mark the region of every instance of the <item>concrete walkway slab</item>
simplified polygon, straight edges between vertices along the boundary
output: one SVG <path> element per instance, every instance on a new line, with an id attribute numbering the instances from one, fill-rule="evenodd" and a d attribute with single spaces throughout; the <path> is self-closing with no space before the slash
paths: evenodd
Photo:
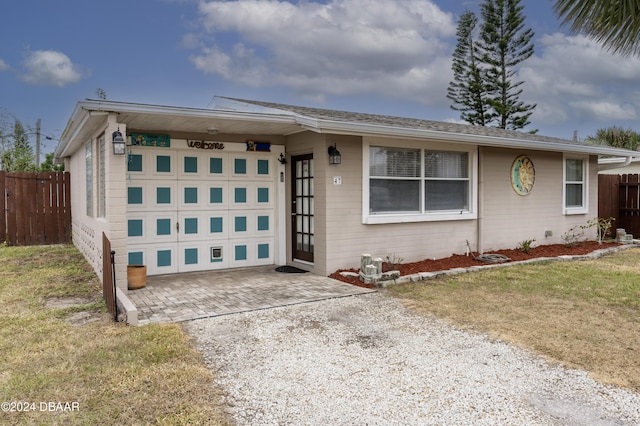
<path id="1" fill-rule="evenodd" d="M 308 273 L 282 273 L 274 271 L 276 266 L 272 266 L 209 272 L 197 272 L 148 277 L 146 286 L 141 289 L 128 291 L 127 296 L 138 308 L 138 324 L 178 322 L 302 303 L 374 292 L 375 290 L 358 287 L 329 278 Z"/>

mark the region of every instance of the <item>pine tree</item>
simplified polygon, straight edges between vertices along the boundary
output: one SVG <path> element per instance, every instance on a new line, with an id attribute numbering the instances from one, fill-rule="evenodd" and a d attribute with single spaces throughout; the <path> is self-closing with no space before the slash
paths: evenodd
<path id="1" fill-rule="evenodd" d="M 531 41 L 535 33 L 530 29 L 524 29 L 524 17 L 522 13 L 523 8 L 520 4 L 520 0 L 485 0 L 481 7 L 481 13 L 483 20 L 478 46 L 481 53 L 480 60 L 487 71 L 486 76 L 488 89 L 490 93 L 486 100 L 488 104 L 495 112 L 497 116 L 497 126 L 504 129 L 519 130 L 530 124 L 529 119 L 536 104 L 525 104 L 518 99 L 522 92 L 520 87 L 523 82 L 514 80 L 516 72 L 514 68 L 534 54 L 534 46 Z"/>
<path id="2" fill-rule="evenodd" d="M 2 170 L 9 172 L 19 171 L 24 172 L 35 171 L 36 167 L 34 163 L 34 154 L 29 142 L 28 136 L 23 126 L 20 121 L 16 120 L 14 124 L 14 131 L 12 135 L 9 136 L 13 138 L 13 146 L 2 153 Z"/>
<path id="3" fill-rule="evenodd" d="M 531 41 L 534 35 L 532 29 L 524 29 L 524 18 L 519 0 L 485 0 L 481 7 L 482 23 L 477 41 L 475 31 L 478 21 L 473 12 L 466 11 L 460 18 L 457 33 L 457 44 L 453 56 L 452 68 L 455 79 L 449 83 L 447 97 L 453 101 L 452 109 L 461 111 L 461 118 L 471 124 L 485 126 L 494 126 L 505 129 L 519 130 L 530 124 L 529 119 L 536 105 L 526 104 L 520 101 L 522 81 L 516 81 L 516 67 L 534 53 L 534 47 Z"/>
<path id="4" fill-rule="evenodd" d="M 453 56 L 452 68 L 454 75 L 454 80 L 449 83 L 447 97 L 455 103 L 450 108 L 461 112 L 460 117 L 469 124 L 484 126 L 491 120 L 484 100 L 486 92 L 482 71 L 478 66 L 478 59 L 476 55 L 476 47 L 474 39 L 474 34 L 478 19 L 472 11 L 466 11 L 460 18 L 457 30 L 457 44 Z"/>

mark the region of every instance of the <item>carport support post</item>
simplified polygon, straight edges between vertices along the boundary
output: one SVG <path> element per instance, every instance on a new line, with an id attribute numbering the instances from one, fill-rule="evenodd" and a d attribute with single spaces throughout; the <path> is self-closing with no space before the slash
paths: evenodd
<path id="1" fill-rule="evenodd" d="M 128 155 L 115 155 L 110 147 L 112 143 L 111 137 L 113 132 L 119 130 L 128 140 L 126 124 L 117 122 L 117 113 L 109 113 L 105 133 L 107 138 L 106 142 L 109 148 L 105 157 L 105 190 L 106 214 L 105 221 L 107 229 L 106 233 L 111 242 L 111 247 L 116 253 L 116 260 L 115 268 L 121 293 L 126 296 L 128 290 L 126 278 L 127 274 L 126 267 L 128 262 L 127 247 L 127 174 Z"/>

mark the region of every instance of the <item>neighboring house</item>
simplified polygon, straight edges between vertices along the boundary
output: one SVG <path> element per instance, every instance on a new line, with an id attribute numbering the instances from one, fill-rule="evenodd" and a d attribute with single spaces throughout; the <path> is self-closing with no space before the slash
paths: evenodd
<path id="1" fill-rule="evenodd" d="M 597 165 L 599 155 L 634 158 L 639 152 L 580 144 L 571 141 L 485 127 L 301 107 L 218 97 L 212 110 L 92 100 L 78 102 L 54 154 L 72 174 L 73 242 L 99 273 L 102 263 L 101 233 L 106 232 L 116 253 L 116 279 L 126 293 L 126 263 L 146 263 L 149 275 L 264 265 L 293 265 L 325 276 L 341 268 L 359 267 L 360 254 L 402 257 L 406 262 L 466 252 L 468 247 L 477 252 L 516 247 L 521 241 L 535 239 L 537 244 L 560 243 L 566 230 L 597 216 Z M 125 155 L 115 155 L 111 144 L 117 130 L 127 142 Z"/>
<path id="2" fill-rule="evenodd" d="M 611 158 L 600 158 L 598 162 L 598 174 L 605 174 L 615 175 L 622 174 L 640 174 L 640 152 L 638 152 L 638 158 L 632 159 L 615 157 Z"/>

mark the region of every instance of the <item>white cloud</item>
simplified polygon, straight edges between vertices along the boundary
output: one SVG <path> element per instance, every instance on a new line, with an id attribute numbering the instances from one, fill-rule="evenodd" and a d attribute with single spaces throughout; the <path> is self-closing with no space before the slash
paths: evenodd
<path id="1" fill-rule="evenodd" d="M 218 74 L 230 80 L 256 87 L 273 86 L 289 87 L 309 98 L 321 98 L 326 94 L 376 94 L 399 99 L 416 100 L 429 104 L 446 104 L 446 87 L 450 78 L 451 37 L 455 34 L 456 26 L 452 14 L 443 12 L 429 0 L 412 0 L 400 2 L 389 0 L 333 0 L 325 4 L 310 2 L 291 3 L 280 1 L 239 0 L 232 2 L 200 2 L 203 30 L 219 39 L 237 37 L 235 44 L 222 46 L 221 42 L 211 44 L 200 38 L 200 50 L 190 58 L 196 68 L 206 73 Z M 194 45 L 191 34 L 188 43 Z"/>
<path id="2" fill-rule="evenodd" d="M 68 56 L 61 52 L 52 50 L 38 50 L 29 52 L 24 62 L 26 73 L 22 75 L 22 79 L 29 84 L 61 87 L 79 81 L 82 75 L 77 66 L 73 64 Z"/>
<path id="3" fill-rule="evenodd" d="M 332 95 L 356 96 L 368 95 L 419 103 L 448 110 L 450 102 L 446 97 L 446 90 L 452 78 L 451 57 L 455 44 L 456 23 L 452 14 L 443 11 L 431 0 L 330 0 L 322 3 L 310 0 L 295 3 L 282 0 L 258 0 L 212 1 L 200 0 L 200 30 L 184 36 L 184 45 L 194 50 L 190 60 L 199 71 L 221 76 L 230 81 L 252 87 L 285 87 L 308 99 L 321 100 Z M 541 35 L 536 42 L 536 54 L 521 64 L 516 78 L 524 82 L 520 101 L 538 104 L 531 118 L 532 128 L 568 123 L 607 126 L 621 120 L 632 120 L 640 117 L 640 58 L 626 58 L 612 55 L 585 37 L 556 33 Z"/>
<path id="4" fill-rule="evenodd" d="M 614 121 L 621 120 L 632 120 L 638 117 L 637 111 L 634 105 L 628 104 L 621 104 L 619 100 L 613 99 L 615 100 L 604 100 L 580 101 L 570 102 L 570 105 L 577 111 L 585 115 L 595 117 L 600 120 L 610 120 Z"/>
<path id="5" fill-rule="evenodd" d="M 542 37 L 537 48 L 541 53 L 524 62 L 518 77 L 525 82 L 523 95 L 527 102 L 534 102 L 538 104 L 532 117 L 533 121 L 546 124 L 555 124 L 575 119 L 584 122 L 599 122 L 616 121 L 637 119 L 640 105 L 638 105 L 638 87 L 640 87 L 640 59 L 615 56 L 602 49 L 600 45 L 582 36 L 569 36 L 558 33 Z"/>
<path id="6" fill-rule="evenodd" d="M 3 71 L 7 70 L 9 69 L 9 65 L 5 62 L 3 61 L 5 60 L 0 59 L 0 72 Z"/>

